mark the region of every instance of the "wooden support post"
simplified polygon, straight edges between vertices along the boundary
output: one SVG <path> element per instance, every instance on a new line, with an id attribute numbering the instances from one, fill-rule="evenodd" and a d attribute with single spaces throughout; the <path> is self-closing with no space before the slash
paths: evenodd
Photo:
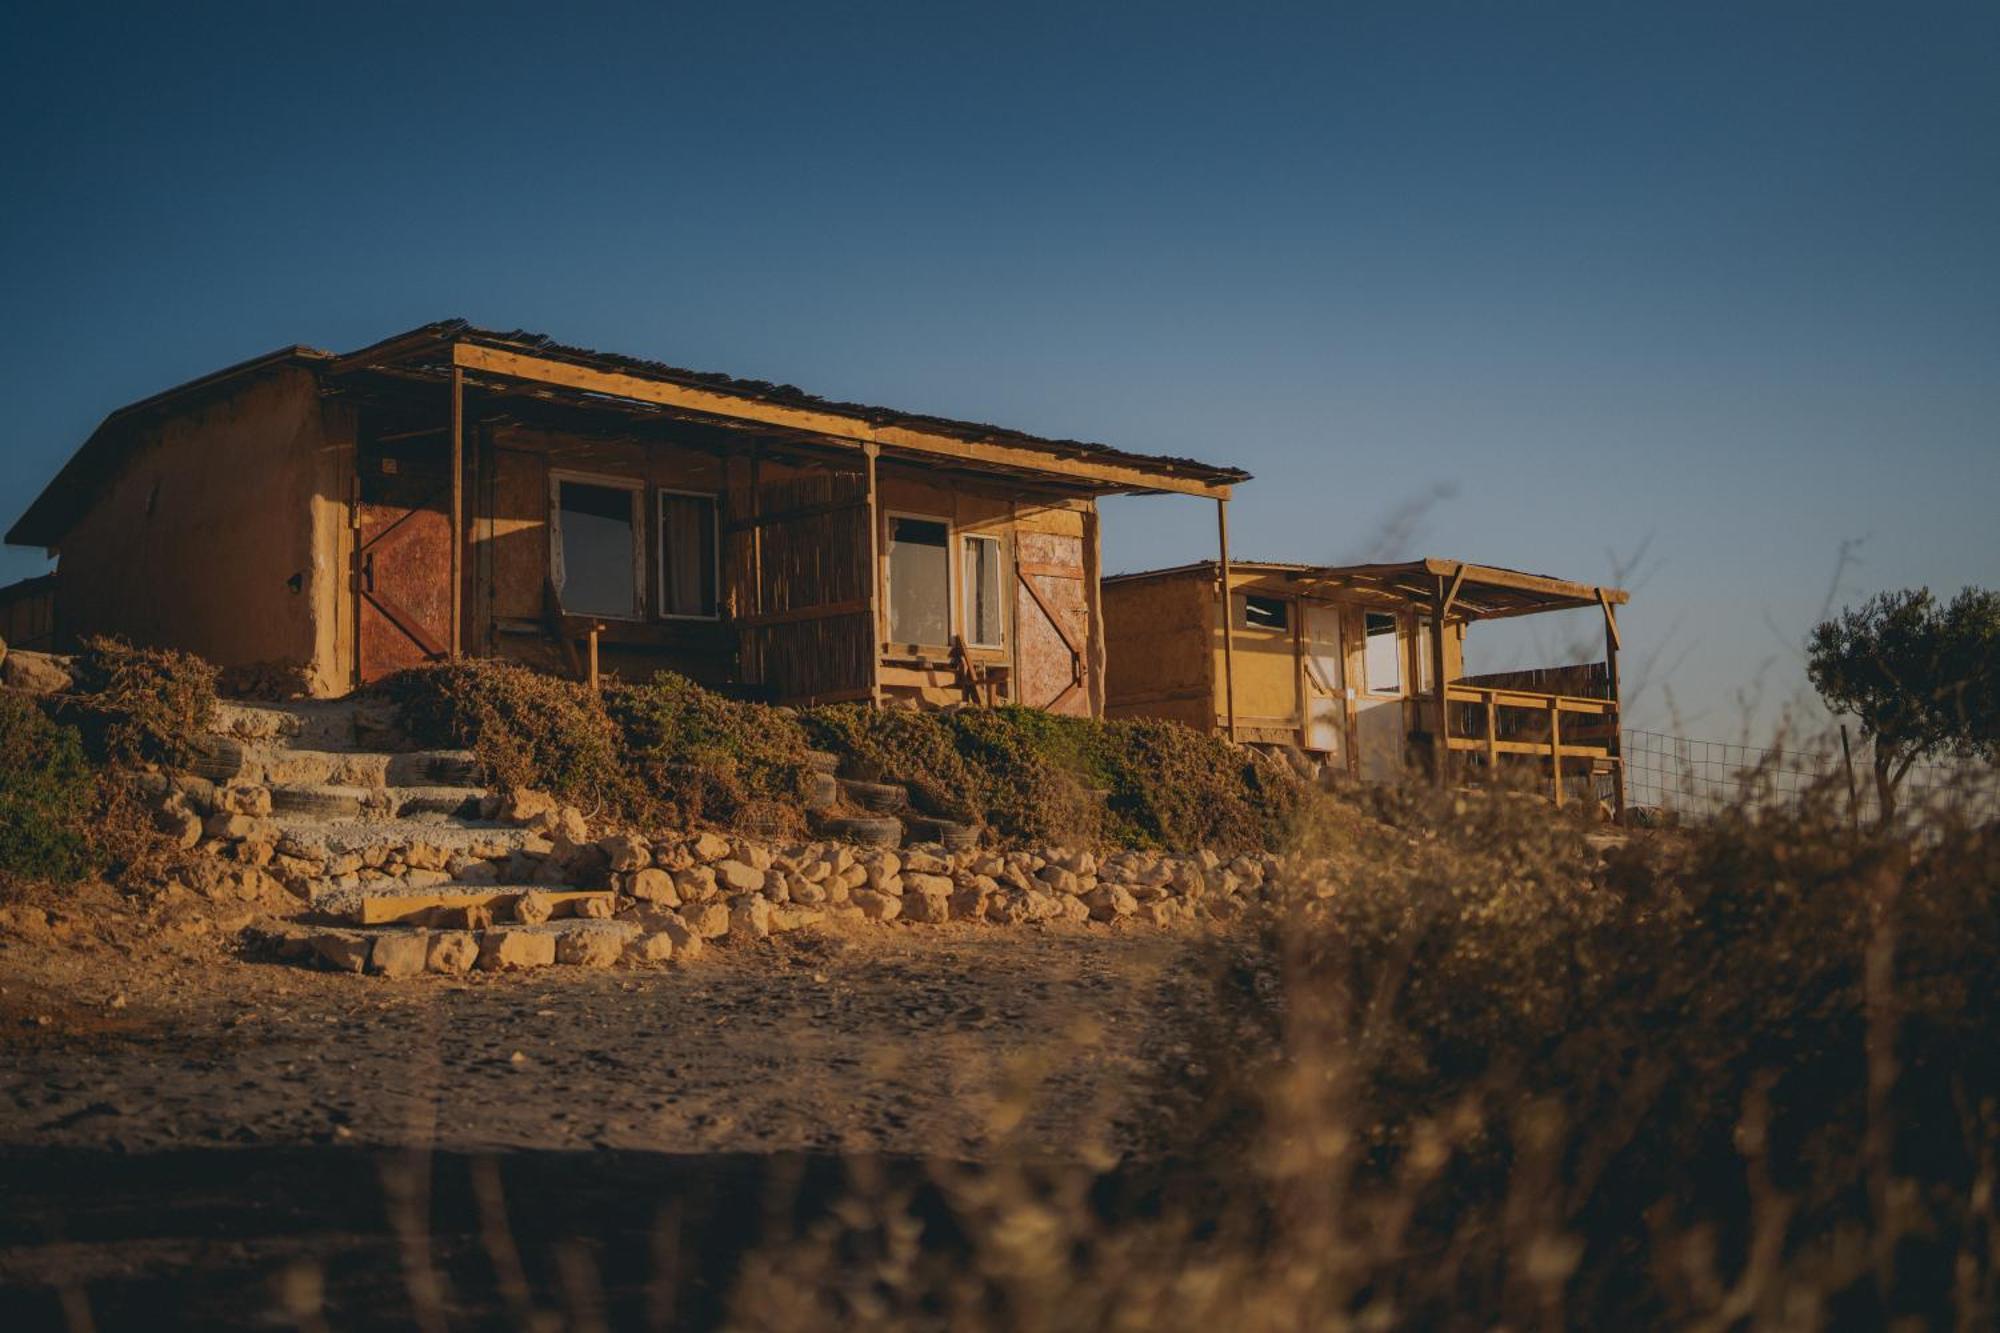
<path id="1" fill-rule="evenodd" d="M 451 551 L 449 564 L 451 629 L 448 643 L 451 658 L 459 657 L 462 647 L 463 607 L 463 555 L 465 544 L 464 509 L 463 370 L 454 365 L 450 381 L 450 460 L 451 476 L 450 499 L 450 529 Z"/>
<path id="2" fill-rule="evenodd" d="M 1091 717 L 1102 718 L 1105 710 L 1107 670 L 1107 636 L 1101 596 L 1102 564 L 1101 525 L 1096 500 L 1090 500 L 1083 516 L 1085 535 L 1084 547 L 1086 608 L 1089 622 L 1086 635 L 1088 683 L 1087 696 Z"/>
<path id="3" fill-rule="evenodd" d="M 600 692 L 599 642 L 601 632 L 604 628 L 603 624 L 592 623 L 587 636 L 587 677 L 590 690 L 594 693 Z"/>
<path id="4" fill-rule="evenodd" d="M 1551 759 L 1554 804 L 1557 809 L 1562 809 L 1565 803 L 1562 769 L 1561 729 L 1559 699 L 1552 697 L 1548 701 L 1549 723 L 1549 740 Z"/>
<path id="5" fill-rule="evenodd" d="M 749 555 L 751 615 L 760 617 L 766 610 L 763 588 L 763 569 L 762 554 L 763 532 L 761 502 L 761 446 L 752 446 L 749 487 L 750 549 Z M 745 665 L 753 680 L 763 683 L 766 679 L 759 635 L 754 631 L 744 637 L 748 660 Z"/>
<path id="6" fill-rule="evenodd" d="M 863 443 L 867 532 L 866 553 L 867 565 L 864 596 L 867 612 L 868 690 L 871 703 L 879 706 L 882 700 L 882 679 L 883 629 L 881 621 L 880 592 L 881 587 L 879 511 L 877 472 L 878 444 Z"/>
<path id="7" fill-rule="evenodd" d="M 1449 787 L 1450 781 L 1449 713 L 1445 647 L 1446 618 L 1464 575 L 1464 566 L 1459 567 L 1458 578 L 1448 583 L 1442 573 L 1435 578 L 1435 610 L 1432 620 L 1429 645 L 1435 700 L 1435 725 L 1433 738 L 1434 776 L 1438 787 Z"/>
<path id="8" fill-rule="evenodd" d="M 1219 583 L 1223 636 L 1224 690 L 1226 737 L 1233 742 L 1237 736 L 1236 702 L 1234 680 L 1233 610 L 1228 532 L 1228 499 L 1218 497 L 1217 504 L 1219 544 Z"/>
<path id="9" fill-rule="evenodd" d="M 1613 706 L 1611 736 L 1607 739 L 1612 761 L 1614 818 L 1623 823 L 1626 801 L 1626 777 L 1622 760 L 1622 702 L 1618 662 L 1622 639 L 1613 605 L 1601 587 L 1595 592 L 1603 613 L 1606 639 L 1606 662 L 1609 699 Z"/>

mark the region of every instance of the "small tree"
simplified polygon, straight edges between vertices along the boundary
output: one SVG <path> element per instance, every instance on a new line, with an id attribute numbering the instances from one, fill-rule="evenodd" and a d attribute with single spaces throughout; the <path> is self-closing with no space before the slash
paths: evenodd
<path id="1" fill-rule="evenodd" d="M 1854 716 L 1872 742 L 1874 779 L 1883 823 L 1894 816 L 1897 793 L 1911 766 L 1923 757 L 1940 755 L 2000 761 L 2000 593 L 1968 587 L 1948 604 L 1940 604 L 1927 589 L 1886 592 L 1815 627 L 1809 642 L 1808 675 L 1829 709 Z"/>

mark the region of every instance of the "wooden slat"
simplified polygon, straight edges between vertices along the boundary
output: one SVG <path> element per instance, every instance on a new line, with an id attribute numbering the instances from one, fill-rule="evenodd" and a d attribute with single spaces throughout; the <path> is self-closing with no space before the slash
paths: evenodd
<path id="1" fill-rule="evenodd" d="M 766 613 L 735 619 L 724 623 L 737 629 L 765 628 L 770 626 L 795 624 L 841 616 L 865 615 L 869 609 L 865 599 L 852 599 L 847 601 Z"/>
<path id="2" fill-rule="evenodd" d="M 1020 561 L 1015 567 L 1019 573 L 1026 575 L 1074 580 L 1081 580 L 1085 578 L 1085 571 L 1075 566 L 1056 565 L 1045 563 Z"/>
<path id="3" fill-rule="evenodd" d="M 1227 498 L 1230 487 L 1127 464 L 1062 457 L 1029 448 L 986 441 L 968 441 L 899 426 L 877 426 L 860 419 L 823 410 L 771 403 L 722 392 L 460 342 L 453 344 L 453 363 L 459 367 L 724 417 L 758 421 L 836 439 L 945 458 L 1073 478 L 1113 489 L 1155 490 Z"/>
<path id="4" fill-rule="evenodd" d="M 1450 743 L 1454 750 L 1489 751 L 1500 754 L 1527 755 L 1550 757 L 1550 747 L 1548 742 L 1500 740 L 1489 743 L 1486 738 L 1464 737 L 1452 737 Z M 1561 753 L 1564 758 L 1583 756 L 1616 759 L 1605 746 L 1573 743 L 1565 741 L 1561 746 Z"/>
<path id="5" fill-rule="evenodd" d="M 866 507 L 866 500 L 863 495 L 797 507 L 765 514 L 754 514 L 749 517 L 728 522 L 724 527 L 725 534 L 732 535 L 743 532 Z"/>

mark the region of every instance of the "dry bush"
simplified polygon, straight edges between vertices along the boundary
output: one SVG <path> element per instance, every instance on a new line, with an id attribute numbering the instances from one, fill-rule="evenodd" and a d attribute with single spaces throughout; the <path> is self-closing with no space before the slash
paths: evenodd
<path id="1" fill-rule="evenodd" d="M 24 697 L 0 689 L 0 885 L 11 879 L 71 881 L 86 872 L 91 863 L 86 817 L 93 797 L 95 778 L 76 729 L 54 723 Z"/>
<path id="2" fill-rule="evenodd" d="M 605 704 L 617 727 L 626 767 L 653 805 L 653 816 L 685 824 L 706 821 L 729 824 L 753 818 L 768 826 L 772 818 L 798 825 L 810 771 L 806 733 L 792 714 L 772 707 L 728 699 L 674 673 L 660 672 L 644 684 L 607 689 Z"/>
<path id="3" fill-rule="evenodd" d="M 119 638 L 95 637 L 84 640 L 72 663 L 73 691 L 58 701 L 59 718 L 77 726 L 91 755 L 101 762 L 122 765 L 184 766 L 194 757 L 196 745 L 213 721 L 218 671 L 203 659 L 177 650 L 133 647 Z"/>
<path id="4" fill-rule="evenodd" d="M 2000 857 L 1994 829 L 1942 816 L 1911 836 L 1858 836 L 1817 793 L 1795 811 L 1743 810 L 1701 828 L 1642 836 L 1600 857 L 1585 825 L 1516 795 L 1404 792 L 1375 797 L 1379 818 L 1320 837 L 1340 876 L 1215 947 L 1216 1002 L 1194 1064 L 1208 1070 L 1202 1113 L 1183 1124 L 1172 1162 L 1128 1162 L 1114 1175 L 1022 1161 L 981 1169 L 937 1168 L 922 1185 L 891 1184 L 863 1165 L 850 1197 L 827 1217 L 772 1237 L 739 1275 L 730 1326 L 751 1329 L 1188 1329 L 1993 1327 L 2000 1310 L 2000 1221 L 1993 1199 L 2000 1098 Z"/>

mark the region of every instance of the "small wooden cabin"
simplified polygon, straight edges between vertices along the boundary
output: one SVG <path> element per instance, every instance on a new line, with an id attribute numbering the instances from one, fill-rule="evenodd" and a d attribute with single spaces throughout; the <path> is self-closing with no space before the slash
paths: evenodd
<path id="1" fill-rule="evenodd" d="M 1622 810 L 1616 611 L 1629 597 L 1619 590 L 1455 561 L 1428 559 L 1401 563 L 1333 567 L 1251 562 L 1207 562 L 1107 578 L 1102 586 L 1109 652 L 1106 716 L 1170 718 L 1248 743 L 1289 747 L 1339 775 L 1367 781 L 1395 781 L 1416 767 L 1445 782 L 1530 765 L 1540 768 L 1559 804 L 1585 780 Z M 1599 608 L 1605 627 L 1605 659 L 1588 665 L 1466 676 L 1463 665 L 1466 629 L 1478 622 L 1580 607 Z M 1223 585 L 1227 584 L 1229 613 L 1222 615 Z"/>
<path id="2" fill-rule="evenodd" d="M 61 642 L 98 632 L 197 652 L 223 666 L 281 667 L 319 696 L 337 696 L 408 665 L 463 654 L 500 656 L 579 677 L 673 669 L 715 687 L 778 701 L 1016 702 L 1077 714 L 1101 713 L 1106 652 L 1099 596 L 1098 496 L 1178 492 L 1226 501 L 1242 470 L 815 397 L 789 387 L 715 376 L 448 320 L 345 354 L 288 347 L 113 412 L 6 535 L 55 554 L 54 631 Z"/>

